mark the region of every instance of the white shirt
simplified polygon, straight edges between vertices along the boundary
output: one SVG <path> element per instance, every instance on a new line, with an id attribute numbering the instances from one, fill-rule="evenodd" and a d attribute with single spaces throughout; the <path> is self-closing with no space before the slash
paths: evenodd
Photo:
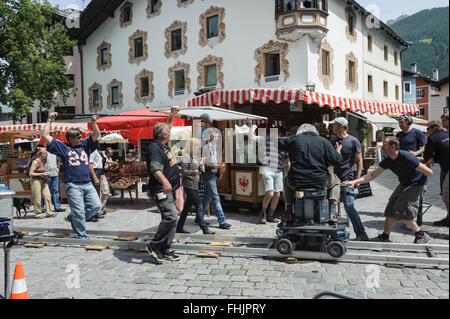
<path id="1" fill-rule="evenodd" d="M 98 150 L 95 150 L 90 156 L 90 164 L 92 164 L 94 169 L 103 169 L 103 159 L 101 155 L 99 154 Z"/>

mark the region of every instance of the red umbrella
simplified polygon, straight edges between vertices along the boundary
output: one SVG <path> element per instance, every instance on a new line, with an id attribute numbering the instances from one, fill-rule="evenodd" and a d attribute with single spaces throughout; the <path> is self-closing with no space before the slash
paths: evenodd
<path id="1" fill-rule="evenodd" d="M 159 122 L 166 122 L 168 118 L 168 114 L 159 112 L 152 112 L 149 108 L 121 113 L 117 116 L 114 115 L 100 118 L 96 121 L 101 131 L 120 131 L 122 136 L 132 144 L 138 146 L 139 139 L 144 139 L 153 138 L 153 126 Z M 173 126 L 186 126 L 186 120 L 175 117 L 173 121 Z M 92 126 L 90 122 L 88 124 L 88 128 L 92 131 Z"/>

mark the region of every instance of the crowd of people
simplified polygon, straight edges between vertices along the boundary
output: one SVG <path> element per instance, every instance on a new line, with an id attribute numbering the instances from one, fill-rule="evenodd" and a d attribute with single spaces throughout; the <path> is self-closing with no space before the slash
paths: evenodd
<path id="1" fill-rule="evenodd" d="M 286 136 L 280 129 L 278 136 L 257 136 L 253 131 L 252 121 L 248 120 L 249 140 L 258 143 L 261 152 L 265 152 L 261 170 L 265 193 L 259 217 L 260 224 L 280 222 L 275 213 L 282 192 L 285 205 L 285 216 L 291 216 L 295 221 L 302 212 L 295 208 L 295 192 L 300 188 L 324 189 L 328 192 L 330 224 L 339 223 L 338 202 L 343 202 L 346 213 L 351 221 L 357 241 L 390 241 L 389 237 L 397 221 L 403 221 L 415 234 L 415 243 L 428 243 L 432 238 L 418 226 L 415 220 L 419 212 L 423 194 L 427 189 L 427 177 L 433 175 L 432 166 L 438 163 L 441 169 L 440 182 L 442 197 L 447 209 L 447 215 L 444 219 L 434 222 L 435 226 L 449 227 L 448 206 L 449 178 L 448 149 L 448 113 L 444 113 L 439 121 L 429 121 L 426 137 L 423 132 L 412 127 L 413 119 L 406 114 L 399 117 L 400 132 L 384 139 L 382 148 L 384 155 L 376 169 L 362 176 L 363 166 L 362 150 L 360 141 L 348 133 L 348 121 L 340 116 L 329 123 L 334 136 L 330 141 L 320 136 L 315 126 L 310 124 L 292 127 Z M 184 227 L 189 212 L 195 206 L 195 220 L 204 234 L 214 235 L 204 217 L 210 204 L 217 218 L 220 229 L 229 229 L 233 226 L 227 222 L 217 188 L 217 180 L 223 165 L 218 150 L 219 135 L 215 130 L 208 134 L 205 142 L 194 138 L 190 139 L 189 155 L 179 163 L 168 146 L 173 118 L 177 115 L 178 107 L 173 107 L 167 123 L 157 123 L 153 128 L 153 139 L 149 144 L 146 158 L 149 175 L 149 196 L 157 206 L 161 215 L 161 221 L 154 237 L 147 246 L 147 251 L 159 262 L 166 260 L 175 261 L 179 259 L 170 248 L 176 232 L 187 233 Z M 104 215 L 104 209 L 110 191 L 105 171 L 118 167 L 118 163 L 112 160 L 112 148 L 107 148 L 104 156 L 97 142 L 100 135 L 95 116 L 91 118 L 93 134 L 83 140 L 80 129 L 71 129 L 66 132 L 67 144 L 50 137 L 50 127 L 58 113 L 51 113 L 42 133 L 47 147 L 39 147 L 30 160 L 29 174 L 31 178 L 32 194 L 36 218 L 53 217 L 55 212 L 64 211 L 59 201 L 59 169 L 62 164 L 64 171 L 63 181 L 71 213 L 66 217 L 73 229 L 75 238 L 86 238 L 86 221 L 96 221 Z M 355 188 L 376 178 L 387 168 L 398 176 L 399 184 L 390 197 L 384 212 L 385 222 L 383 233 L 370 240 L 355 205 Z M 182 211 L 176 207 L 177 191 L 182 185 L 186 198 Z M 135 153 L 126 157 L 129 162 L 136 160 Z M 423 154 L 423 163 L 418 159 Z"/>

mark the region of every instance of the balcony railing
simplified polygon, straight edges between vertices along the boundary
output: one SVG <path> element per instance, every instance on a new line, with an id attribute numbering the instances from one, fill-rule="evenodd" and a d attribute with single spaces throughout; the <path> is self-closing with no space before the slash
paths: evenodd
<path id="1" fill-rule="evenodd" d="M 288 13 L 293 11 L 302 10 L 320 10 L 326 13 L 328 12 L 328 0 L 276 0 L 276 17 L 280 14 Z"/>

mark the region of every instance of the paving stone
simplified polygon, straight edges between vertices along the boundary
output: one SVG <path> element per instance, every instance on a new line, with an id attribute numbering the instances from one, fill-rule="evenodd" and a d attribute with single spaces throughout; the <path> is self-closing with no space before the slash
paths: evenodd
<path id="1" fill-rule="evenodd" d="M 231 288 L 251 288 L 253 285 L 253 283 L 249 282 L 231 282 L 229 286 Z"/>
<path id="2" fill-rule="evenodd" d="M 202 288 L 201 294 L 210 295 L 219 295 L 221 290 L 221 288 L 204 288 L 203 290 Z"/>
<path id="3" fill-rule="evenodd" d="M 209 287 L 210 283 L 211 282 L 206 281 L 192 280 L 186 282 L 186 286 L 191 287 Z"/>
<path id="4" fill-rule="evenodd" d="M 448 278 L 442 277 L 444 276 L 428 275 L 429 280 L 433 281 L 434 282 L 442 282 L 447 283 L 449 282 Z"/>
<path id="5" fill-rule="evenodd" d="M 209 287 L 214 288 L 228 288 L 230 286 L 231 282 L 225 281 L 215 281 L 211 282 L 211 283 Z"/>
<path id="6" fill-rule="evenodd" d="M 200 292 L 203 288 L 201 287 L 189 287 L 186 292 L 186 293 L 191 294 L 199 294 Z"/>
<path id="7" fill-rule="evenodd" d="M 242 293 L 243 296 L 260 297 L 264 296 L 264 290 L 252 289 L 244 289 Z"/>
<path id="8" fill-rule="evenodd" d="M 152 299 L 171 299 L 174 295 L 174 293 L 168 292 L 155 292 L 153 296 L 152 295 Z"/>
<path id="9" fill-rule="evenodd" d="M 403 287 L 416 288 L 416 286 L 415 282 L 408 280 L 400 280 L 401 286 Z"/>
<path id="10" fill-rule="evenodd" d="M 248 279 L 250 282 L 264 282 L 266 281 L 266 277 L 262 276 L 249 276 Z"/>
<path id="11" fill-rule="evenodd" d="M 240 296 L 243 290 L 244 289 L 238 288 L 223 288 L 221 292 L 222 295 L 233 296 Z"/>
<path id="12" fill-rule="evenodd" d="M 446 289 L 444 288 L 439 286 L 439 284 L 443 284 L 441 283 L 435 283 L 431 281 L 416 281 L 415 284 L 418 288 L 426 288 L 424 289 L 431 288 L 437 288 L 437 286 L 438 286 L 442 289 Z M 448 288 L 448 283 L 447 285 L 447 290 Z"/>
<path id="13" fill-rule="evenodd" d="M 170 286 L 167 291 L 169 292 L 180 293 L 184 293 L 187 289 L 187 287 L 185 286 Z"/>
<path id="14" fill-rule="evenodd" d="M 248 276 L 231 276 L 230 279 L 230 281 L 237 282 L 244 282 L 248 281 Z"/>
<path id="15" fill-rule="evenodd" d="M 172 299 L 179 299 L 188 300 L 192 298 L 192 295 L 190 294 L 181 293 L 179 294 L 177 293 L 173 295 Z"/>
<path id="16" fill-rule="evenodd" d="M 448 292 L 449 288 L 449 282 L 437 282 L 437 284 L 439 287 L 440 288 L 444 290 L 447 290 Z"/>
<path id="17" fill-rule="evenodd" d="M 439 297 L 447 297 L 447 299 L 449 295 L 449 291 L 448 290 L 444 290 L 440 289 L 428 288 L 430 289 L 426 289 L 434 296 Z"/>
<path id="18" fill-rule="evenodd" d="M 212 280 L 215 281 L 230 281 L 230 276 L 226 275 L 216 275 L 212 277 Z"/>

